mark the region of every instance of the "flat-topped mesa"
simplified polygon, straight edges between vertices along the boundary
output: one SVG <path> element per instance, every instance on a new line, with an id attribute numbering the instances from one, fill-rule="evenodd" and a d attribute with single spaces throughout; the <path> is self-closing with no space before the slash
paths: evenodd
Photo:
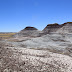
<path id="1" fill-rule="evenodd" d="M 52 32 L 56 32 L 58 29 L 62 27 L 62 26 L 56 23 L 52 24 L 48 24 L 44 29 L 43 32 L 48 33 Z"/>

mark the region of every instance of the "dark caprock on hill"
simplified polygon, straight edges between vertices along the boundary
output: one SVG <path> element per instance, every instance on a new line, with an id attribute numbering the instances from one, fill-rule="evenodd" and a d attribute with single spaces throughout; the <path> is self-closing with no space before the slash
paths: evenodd
<path id="1" fill-rule="evenodd" d="M 72 22 L 67 22 L 63 24 L 61 24 L 61 25 L 56 23 L 54 24 L 48 24 L 43 30 L 43 32 L 48 34 L 49 33 L 72 33 Z"/>
<path id="2" fill-rule="evenodd" d="M 29 37 L 27 36 L 32 37 L 39 37 L 41 32 L 43 31 L 39 31 L 37 28 L 28 26 L 28 27 L 25 28 L 16 34 L 15 37 Z"/>
<path id="3" fill-rule="evenodd" d="M 60 28 L 62 27 L 62 26 L 56 23 L 52 24 L 48 24 L 43 30 L 44 33 L 48 33 L 55 32 Z"/>
<path id="4" fill-rule="evenodd" d="M 72 22 L 67 22 L 63 24 L 59 24 L 55 23 L 53 24 L 49 24 L 41 31 L 40 32 L 37 28 L 28 26 L 28 27 L 25 28 L 16 34 L 15 37 L 29 37 L 27 36 L 32 37 L 38 37 L 51 33 L 72 33 Z"/>

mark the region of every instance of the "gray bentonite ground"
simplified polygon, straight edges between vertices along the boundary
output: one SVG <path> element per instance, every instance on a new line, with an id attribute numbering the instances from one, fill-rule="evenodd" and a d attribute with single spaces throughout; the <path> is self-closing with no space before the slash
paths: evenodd
<path id="1" fill-rule="evenodd" d="M 15 38 L 19 41 L 9 41 L 11 40 L 15 40 L 14 38 L 12 39 L 7 40 L 3 41 L 0 41 L 0 72 L 72 72 L 72 34 L 56 34 L 50 33 L 52 34 L 48 34 L 41 37 L 31 38 L 32 37 Z"/>

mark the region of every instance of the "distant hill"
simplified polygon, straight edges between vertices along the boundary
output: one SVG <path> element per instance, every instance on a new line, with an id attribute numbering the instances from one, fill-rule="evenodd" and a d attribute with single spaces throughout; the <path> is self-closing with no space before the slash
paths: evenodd
<path id="1" fill-rule="evenodd" d="M 16 34 L 15 37 L 29 37 L 27 36 L 32 37 L 36 37 L 40 36 L 41 30 L 40 32 L 37 28 L 33 27 L 27 27 L 25 28 Z"/>
<path id="2" fill-rule="evenodd" d="M 48 24 L 43 30 L 44 33 L 56 32 L 58 29 L 62 27 L 62 26 L 56 23 L 54 24 Z"/>
<path id="3" fill-rule="evenodd" d="M 48 24 L 43 30 L 43 32 L 48 34 L 49 33 L 72 33 L 72 22 L 67 22 L 63 24 L 61 24 L 61 25 L 56 23 L 54 24 Z"/>
<path id="4" fill-rule="evenodd" d="M 52 24 L 48 24 L 42 31 L 39 31 L 37 28 L 28 26 L 28 27 L 25 28 L 19 32 L 14 35 L 16 37 L 29 37 L 27 36 L 32 37 L 39 37 L 45 35 L 49 33 L 72 33 L 72 22 L 67 22 L 63 24 L 61 24 L 61 25 L 56 23 Z"/>

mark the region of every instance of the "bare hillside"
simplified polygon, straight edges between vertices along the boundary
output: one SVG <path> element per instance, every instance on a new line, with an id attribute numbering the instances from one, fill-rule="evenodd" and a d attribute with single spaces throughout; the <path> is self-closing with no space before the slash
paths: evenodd
<path id="1" fill-rule="evenodd" d="M 27 27 L 19 32 L 15 34 L 11 35 L 13 34 L 8 35 L 10 34 L 3 34 L 9 37 L 5 38 L 2 38 L 1 36 L 0 41 L 0 72 L 72 72 L 72 23 L 70 22 L 66 22 L 68 23 L 65 23 L 61 25 L 57 24 L 58 23 L 52 24 L 50 24 L 45 27 L 44 30 L 40 31 L 37 29 L 33 27 Z M 2 34 L 1 35 L 2 37 Z"/>

